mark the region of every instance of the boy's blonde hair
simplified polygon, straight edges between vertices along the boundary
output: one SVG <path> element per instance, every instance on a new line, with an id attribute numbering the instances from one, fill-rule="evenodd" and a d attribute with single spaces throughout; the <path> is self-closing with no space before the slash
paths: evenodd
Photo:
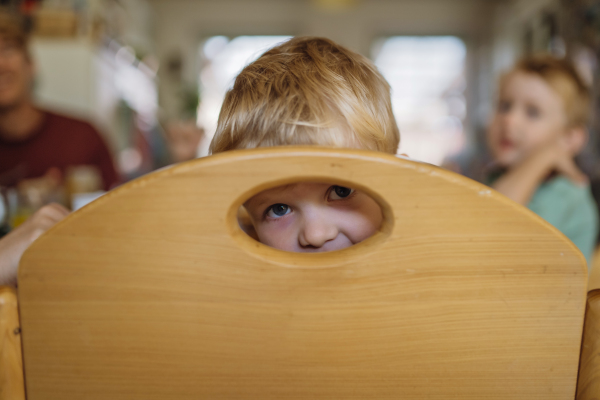
<path id="1" fill-rule="evenodd" d="M 520 60 L 509 74 L 512 72 L 523 72 L 535 75 L 543 79 L 562 99 L 564 104 L 567 121 L 569 127 L 585 127 L 589 122 L 591 114 L 591 102 L 589 90 L 581 77 L 572 63 L 565 59 L 554 57 L 550 55 L 537 55 Z"/>
<path id="2" fill-rule="evenodd" d="M 257 60 L 244 68 L 237 77 L 233 87 L 226 95 L 219 117 L 217 129 L 210 147 L 212 154 L 228 150 L 285 145 L 321 145 L 325 146 L 363 148 L 396 154 L 399 142 L 399 131 L 392 112 L 389 85 L 373 64 L 366 58 L 327 39 L 308 37 L 298 37 L 283 43 L 266 52 Z"/>

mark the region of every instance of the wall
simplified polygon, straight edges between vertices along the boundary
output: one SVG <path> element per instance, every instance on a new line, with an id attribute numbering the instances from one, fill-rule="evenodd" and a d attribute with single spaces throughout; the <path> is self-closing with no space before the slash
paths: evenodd
<path id="1" fill-rule="evenodd" d="M 507 3 L 498 5 L 495 11 L 493 26 L 492 41 L 493 51 L 491 55 L 492 73 L 496 76 L 504 70 L 510 67 L 523 53 L 523 43 L 526 27 L 537 22 L 540 14 L 544 11 L 553 10 L 559 7 L 559 0 L 514 0 Z"/>
<path id="2" fill-rule="evenodd" d="M 90 121 L 106 135 L 110 146 L 117 148 L 123 140 L 116 126 L 115 109 L 121 98 L 115 83 L 115 59 L 101 42 L 86 34 L 72 37 L 46 37 L 34 36 L 30 43 L 32 55 L 36 68 L 36 78 L 34 88 L 34 95 L 37 103 L 43 107 Z M 118 38 L 118 42 L 114 46 L 125 44 L 132 47 L 135 52 L 142 55 L 152 53 L 154 36 L 151 31 L 153 24 L 153 9 L 149 7 L 146 0 L 121 0 L 117 2 L 107 3 L 100 0 L 84 0 L 91 13 L 101 15 L 106 22 L 105 33 Z"/>
<path id="3" fill-rule="evenodd" d="M 119 95 L 115 86 L 114 77 L 114 69 L 108 57 L 100 51 L 97 45 L 85 39 L 56 39 L 34 38 L 31 43 L 31 50 L 36 70 L 34 93 L 36 103 L 45 108 L 83 119 L 92 123 L 105 135 L 110 147 L 116 147 L 119 140 L 118 134 L 114 124 L 114 110 L 119 99 Z"/>
<path id="4" fill-rule="evenodd" d="M 33 38 L 31 45 L 31 50 L 36 69 L 35 93 L 37 102 L 44 106 L 86 118 L 93 118 L 95 79 L 94 68 L 95 48 L 85 40 L 69 39 L 58 40 Z"/>

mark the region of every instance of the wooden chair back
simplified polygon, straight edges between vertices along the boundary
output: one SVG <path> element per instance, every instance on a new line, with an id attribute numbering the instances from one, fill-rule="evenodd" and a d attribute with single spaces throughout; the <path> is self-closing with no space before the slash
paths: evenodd
<path id="1" fill-rule="evenodd" d="M 578 377 L 577 400 L 597 400 L 600 395 L 600 246 L 595 251 L 588 284 L 588 291 L 586 312 L 581 354 L 579 379 Z"/>
<path id="2" fill-rule="evenodd" d="M 19 297 L 27 399 L 333 399 L 567 399 L 575 396 L 587 280 L 586 260 L 570 241 L 539 217 L 483 185 L 437 167 L 365 151 L 289 147 L 229 152 L 165 169 L 125 185 L 76 212 L 36 241 L 23 257 L 19 273 Z M 337 252 L 313 254 L 283 252 L 258 243 L 242 232 L 235 217 L 243 201 L 264 189 L 302 180 L 337 183 L 364 190 L 382 205 L 385 222 L 376 235 L 359 244 Z"/>
<path id="3" fill-rule="evenodd" d="M 589 280 L 588 285 L 588 290 L 591 291 L 596 290 L 600 290 L 600 246 L 598 246 L 595 251 L 592 260 L 592 266 L 590 272 Z"/>

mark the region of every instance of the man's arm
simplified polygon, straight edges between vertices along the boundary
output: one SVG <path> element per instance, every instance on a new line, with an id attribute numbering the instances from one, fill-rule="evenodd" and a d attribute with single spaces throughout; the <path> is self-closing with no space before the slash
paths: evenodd
<path id="1" fill-rule="evenodd" d="M 50 204 L 43 207 L 36 212 L 21 225 L 2 238 L 0 240 L 0 285 L 16 285 L 18 266 L 22 255 L 29 246 L 33 242 L 46 231 L 69 214 L 68 210 L 57 204 Z"/>

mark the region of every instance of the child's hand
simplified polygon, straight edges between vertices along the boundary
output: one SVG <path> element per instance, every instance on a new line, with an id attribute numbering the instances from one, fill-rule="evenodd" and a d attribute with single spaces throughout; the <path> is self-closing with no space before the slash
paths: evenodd
<path id="1" fill-rule="evenodd" d="M 578 184 L 584 185 L 589 183 L 587 176 L 580 170 L 574 160 L 576 154 L 575 150 L 570 148 L 568 143 L 564 139 L 560 138 L 558 146 L 560 148 L 555 167 L 557 171 Z"/>
<path id="2" fill-rule="evenodd" d="M 23 253 L 36 239 L 53 226 L 68 215 L 69 211 L 60 205 L 56 204 L 50 204 L 41 208 L 37 211 L 21 225 L 5 236 L 0 241 L 0 285 L 15 285 L 16 281 L 19 262 Z"/>
<path id="3" fill-rule="evenodd" d="M 588 179 L 581 171 L 574 161 L 575 151 L 569 147 L 568 142 L 561 137 L 557 140 L 550 143 L 542 148 L 532 155 L 532 158 L 541 158 L 538 162 L 546 164 L 547 173 L 549 173 L 553 170 L 563 175 L 574 182 L 583 185 L 588 183 Z"/>
<path id="4" fill-rule="evenodd" d="M 561 138 L 540 147 L 515 166 L 511 168 L 493 184 L 494 188 L 511 199 L 523 205 L 527 205 L 540 184 L 546 179 L 551 172 L 555 171 L 565 176 L 569 179 L 578 184 L 583 184 L 587 183 L 587 178 L 578 168 L 573 159 L 575 152 L 568 144 L 565 140 Z"/>

